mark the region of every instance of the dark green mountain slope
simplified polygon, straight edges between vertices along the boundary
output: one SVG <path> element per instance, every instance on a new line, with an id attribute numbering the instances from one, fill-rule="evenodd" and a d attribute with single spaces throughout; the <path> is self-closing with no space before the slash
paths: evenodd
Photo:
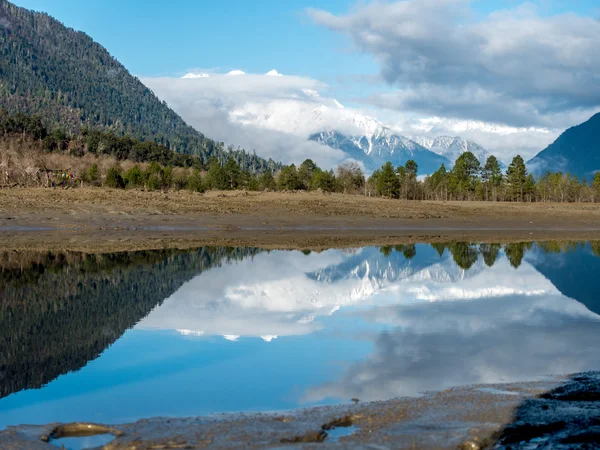
<path id="1" fill-rule="evenodd" d="M 600 171 L 600 112 L 586 122 L 565 131 L 557 140 L 527 163 L 531 172 L 537 175 L 541 175 L 547 171 L 569 173 L 584 178 L 588 181 L 592 180 L 596 171 Z"/>
<path id="2" fill-rule="evenodd" d="M 84 33 L 68 28 L 45 13 L 34 12 L 16 6 L 5 0 L 0 0 L 0 105 L 12 113 L 40 114 L 50 127 L 62 126 L 68 130 L 78 129 L 82 125 L 112 130 L 118 134 L 128 134 L 140 140 L 152 140 L 180 153 L 199 155 L 204 161 L 213 155 L 224 161 L 228 156 L 222 144 L 207 138 L 186 124 L 180 117 L 158 98 L 101 46 Z M 245 152 L 234 152 L 234 156 L 243 167 L 253 167 L 260 171 L 267 166 L 268 161 Z"/>

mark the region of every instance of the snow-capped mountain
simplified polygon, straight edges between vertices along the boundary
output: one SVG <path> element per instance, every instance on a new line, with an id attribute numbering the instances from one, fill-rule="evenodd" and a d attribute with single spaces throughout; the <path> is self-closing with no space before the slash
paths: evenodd
<path id="1" fill-rule="evenodd" d="M 230 122 L 245 129 L 270 130 L 291 135 L 303 144 L 307 144 L 306 140 L 317 142 L 342 151 L 349 157 L 363 162 L 368 171 L 376 169 L 389 160 L 397 167 L 411 158 L 417 162 L 420 174 L 432 173 L 443 164 L 450 167 L 465 149 L 473 151 L 484 161 L 488 153 L 478 145 L 460 138 L 440 138 L 434 139 L 408 138 L 397 132 L 393 125 L 388 126 L 352 107 L 346 107 L 334 98 L 321 95 L 317 89 L 321 86 L 296 77 L 284 76 L 274 69 L 264 74 L 247 74 L 240 70 L 233 70 L 225 74 L 189 73 L 183 76 L 186 86 L 196 87 L 202 92 L 203 100 L 208 106 L 217 108 L 221 114 L 226 114 Z M 204 86 L 220 85 L 225 84 L 229 89 L 219 89 L 211 98 L 207 97 Z M 248 86 L 255 86 L 258 90 L 273 89 L 274 93 L 268 96 L 254 95 Z M 320 152 L 317 145 L 306 146 L 314 153 Z M 190 109 L 197 109 L 199 105 L 190 105 Z M 281 89 L 271 87 L 281 84 Z M 316 157 L 304 154 L 300 157 Z"/>
<path id="2" fill-rule="evenodd" d="M 379 248 L 372 247 L 364 248 L 357 254 L 348 256 L 343 261 L 318 270 L 308 274 L 310 278 L 320 282 L 329 284 L 352 279 L 368 279 L 380 289 L 403 280 L 424 281 L 431 281 L 437 283 L 457 283 L 469 277 L 476 276 L 486 268 L 483 259 L 478 257 L 471 267 L 467 270 L 460 268 L 453 259 L 452 254 L 447 250 L 441 257 L 433 247 L 420 246 L 415 256 L 409 259 L 400 251 L 395 250 L 387 255 L 383 254 Z"/>
<path id="3" fill-rule="evenodd" d="M 375 170 L 388 161 L 392 162 L 394 166 L 405 164 L 407 160 L 411 159 L 416 161 L 419 167 L 419 173 L 426 174 L 434 172 L 443 164 L 448 168 L 452 167 L 461 154 L 467 151 L 473 152 L 483 166 L 490 154 L 486 149 L 475 143 L 459 137 L 450 137 L 444 136 L 435 138 L 419 137 L 408 138 L 396 133 L 390 128 L 385 126 L 375 119 L 345 109 L 336 101 L 342 111 L 343 121 L 358 133 L 345 133 L 338 130 L 327 130 L 312 134 L 309 139 L 343 151 L 350 157 L 362 162 L 368 170 Z M 329 108 L 324 105 L 314 110 L 314 119 L 318 122 L 328 123 L 326 119 L 321 119 L 321 115 L 330 114 Z"/>
<path id="4" fill-rule="evenodd" d="M 435 172 L 442 164 L 449 166 L 453 164 L 447 157 L 435 153 L 405 137 L 394 133 L 388 128 L 380 126 L 373 129 L 366 129 L 363 135 L 348 135 L 335 131 L 325 131 L 311 135 L 310 140 L 344 151 L 349 157 L 362 162 L 368 170 L 375 170 L 388 161 L 395 166 L 404 165 L 410 158 L 418 163 L 419 173 L 424 174 Z"/>
<path id="5" fill-rule="evenodd" d="M 483 166 L 490 154 L 486 149 L 475 143 L 464 139 L 460 137 L 441 136 L 436 138 L 416 137 L 412 137 L 412 140 L 427 149 L 437 154 L 448 158 L 453 165 L 459 157 L 464 153 L 468 151 L 474 154 Z"/>

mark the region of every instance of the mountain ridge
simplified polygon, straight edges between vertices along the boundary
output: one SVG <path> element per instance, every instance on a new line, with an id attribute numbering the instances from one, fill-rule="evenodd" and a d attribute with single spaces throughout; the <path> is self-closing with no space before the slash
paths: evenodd
<path id="1" fill-rule="evenodd" d="M 589 181 L 594 177 L 594 173 L 600 170 L 600 147 L 598 143 L 600 139 L 600 111 L 583 123 L 570 128 L 564 132 L 551 144 L 526 163 L 533 174 L 538 176 L 549 170 L 554 172 L 559 171 L 572 174 Z"/>

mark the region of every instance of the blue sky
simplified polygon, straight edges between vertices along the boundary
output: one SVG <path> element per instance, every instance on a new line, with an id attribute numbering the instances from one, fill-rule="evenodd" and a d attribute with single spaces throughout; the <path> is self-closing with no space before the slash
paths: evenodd
<path id="1" fill-rule="evenodd" d="M 348 53 L 348 42 L 341 36 L 312 24 L 305 13 L 305 8 L 316 5 L 336 13 L 344 13 L 353 3 L 346 0 L 322 0 L 315 2 L 304 0 L 252 0 L 226 0 L 214 1 L 179 0 L 168 2 L 153 0 L 61 0 L 57 1 L 39 0 L 17 0 L 17 5 L 47 12 L 69 26 L 86 32 L 103 45 L 132 72 L 141 76 L 158 76 L 183 74 L 192 69 L 198 68 L 225 71 L 239 69 L 253 73 L 262 73 L 274 68 L 283 73 L 325 78 L 340 73 L 362 73 L 376 72 L 377 68 L 369 57 Z"/>
<path id="2" fill-rule="evenodd" d="M 370 74 L 378 72 L 378 67 L 370 56 L 358 54 L 352 51 L 349 41 L 340 35 L 313 24 L 306 15 L 305 8 L 314 7 L 338 14 L 345 13 L 361 3 L 353 0 L 218 0 L 176 0 L 168 2 L 160 0 L 15 0 L 17 5 L 36 10 L 47 12 L 69 26 L 87 33 L 104 46 L 133 73 L 140 76 L 179 75 L 196 68 L 224 71 L 238 68 L 251 73 L 262 73 L 275 68 L 281 73 L 308 76 L 326 81 L 340 74 Z M 582 14 L 593 14 L 599 7 L 597 0 L 539 0 L 541 14 L 551 14 L 572 11 Z M 519 0 L 478 0 L 473 3 L 476 10 L 484 14 L 500 9 L 516 7 L 524 2 Z"/>
<path id="3" fill-rule="evenodd" d="M 367 0 L 172 0 L 14 0 L 20 6 L 46 12 L 71 27 L 89 34 L 164 100 L 190 124 L 213 139 L 259 151 L 261 155 L 289 162 L 308 156 L 330 168 L 341 161 L 340 151 L 324 155 L 323 147 L 305 148 L 308 135 L 345 126 L 351 114 L 371 117 L 399 133 L 412 138 L 460 135 L 485 147 L 505 162 L 518 154 L 528 159 L 551 143 L 565 129 L 589 119 L 600 107 L 600 20 L 600 5 L 597 0 L 384 0 L 374 3 Z M 311 125 L 314 111 L 324 105 L 335 112 L 336 100 L 346 106 L 345 115 Z M 236 68 L 248 74 L 264 74 L 273 69 L 286 76 L 263 80 L 248 75 L 243 81 L 222 75 Z M 174 81 L 189 72 L 210 72 L 211 78 L 182 84 Z M 320 97 L 305 94 L 318 89 Z M 267 140 L 266 131 L 276 132 Z"/>

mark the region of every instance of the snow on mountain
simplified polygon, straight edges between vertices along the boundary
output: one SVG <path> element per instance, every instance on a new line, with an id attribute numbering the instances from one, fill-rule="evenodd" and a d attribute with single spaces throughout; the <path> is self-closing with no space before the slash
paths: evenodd
<path id="1" fill-rule="evenodd" d="M 406 137 L 396 134 L 390 129 L 367 117 L 358 116 L 352 120 L 352 124 L 362 130 L 364 134 L 356 135 L 349 135 L 336 131 L 325 131 L 311 135 L 310 139 L 320 143 L 343 151 L 351 158 L 363 163 L 368 170 L 375 170 L 388 161 L 396 166 L 405 164 L 407 160 L 411 159 L 417 162 L 421 174 L 432 173 L 442 165 L 451 166 L 451 161 L 444 156 L 433 152 Z"/>
<path id="2" fill-rule="evenodd" d="M 408 258 L 401 250 L 383 253 L 377 248 L 365 248 L 353 253 L 331 250 L 318 254 L 304 255 L 299 252 L 280 252 L 264 253 L 251 258 L 204 272 L 183 286 L 139 323 L 137 329 L 177 330 L 180 334 L 191 337 L 218 336 L 233 342 L 249 337 L 260 338 L 267 343 L 279 337 L 303 335 L 314 332 L 326 326 L 321 318 L 333 314 L 343 314 L 348 308 L 408 304 L 416 301 L 437 302 L 499 297 L 514 295 L 541 296 L 558 292 L 551 283 L 525 262 L 520 268 L 521 276 L 516 279 L 508 269 L 510 264 L 504 255 L 492 267 L 488 267 L 480 256 L 468 270 L 458 266 L 452 254 L 446 251 L 441 257 L 433 247 L 419 246 L 414 255 Z"/>
<path id="3" fill-rule="evenodd" d="M 412 137 L 413 140 L 429 150 L 439 155 L 444 156 L 450 160 L 454 164 L 459 157 L 464 153 L 468 151 L 474 154 L 483 166 L 490 154 L 486 149 L 475 143 L 459 137 L 439 136 L 441 137 L 433 138 Z"/>
<path id="4" fill-rule="evenodd" d="M 265 83 L 271 86 L 275 83 L 290 84 L 291 88 L 278 91 L 276 95 L 265 99 L 260 97 L 249 96 L 242 102 L 237 102 L 226 93 L 211 103 L 220 105 L 221 110 L 227 113 L 231 122 L 248 129 L 255 128 L 291 134 L 303 140 L 307 139 L 343 151 L 348 158 L 362 162 L 368 171 L 375 170 L 388 161 L 396 166 L 405 164 L 410 158 L 417 162 L 420 174 L 432 173 L 444 163 L 448 168 L 465 149 L 473 150 L 482 161 L 487 157 L 487 152 L 478 145 L 460 138 L 439 138 L 432 140 L 417 138 L 411 139 L 397 133 L 391 128 L 351 107 L 346 107 L 334 98 L 322 96 L 315 87 L 297 86 L 295 77 L 284 76 L 274 69 L 263 75 L 246 75 L 242 70 L 231 70 L 226 76 L 245 77 L 236 81 L 250 80 L 254 83 Z M 206 78 L 209 74 L 197 73 L 188 73 L 183 78 Z M 231 81 L 237 90 L 246 85 Z"/>

